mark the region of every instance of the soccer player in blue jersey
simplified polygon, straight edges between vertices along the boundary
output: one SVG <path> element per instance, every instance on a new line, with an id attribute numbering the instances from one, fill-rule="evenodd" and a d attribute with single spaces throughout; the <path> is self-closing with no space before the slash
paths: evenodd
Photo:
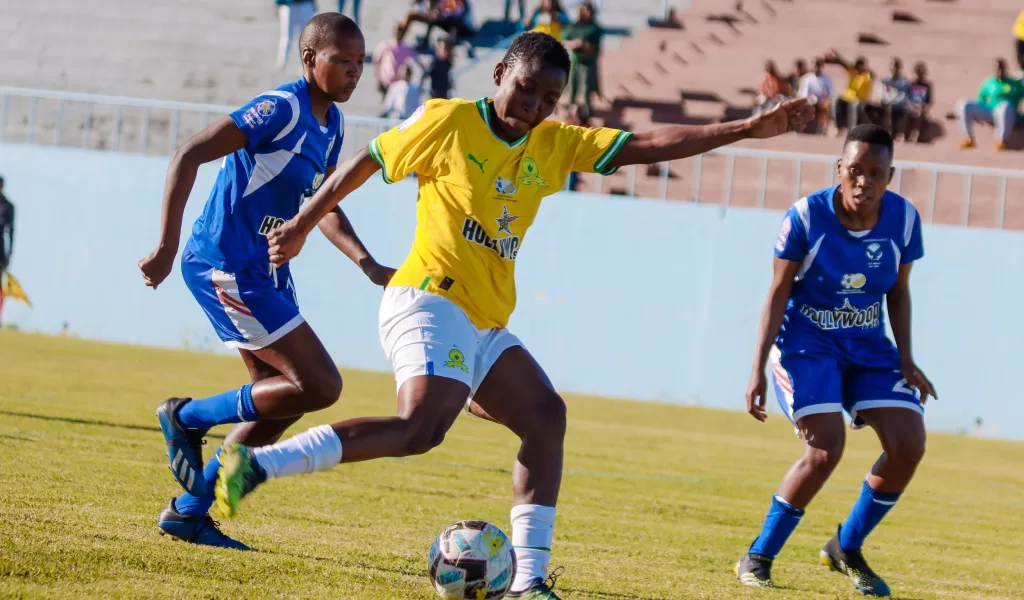
<path id="1" fill-rule="evenodd" d="M 344 118 L 334 103 L 347 101 L 358 83 L 365 58 L 364 37 L 354 22 L 338 13 L 322 13 L 307 23 L 299 39 L 304 78 L 263 94 L 185 142 L 170 161 L 164 195 L 160 244 L 139 265 L 147 285 L 156 288 L 170 273 L 177 251 L 184 208 L 200 165 L 220 158 L 224 161 L 203 213 L 194 225 L 181 260 L 183 278 L 225 345 L 239 350 L 253 382 L 205 399 L 171 398 L 161 404 L 156 412 L 167 444 L 170 470 L 186 493 L 171 502 L 159 516 L 159 527 L 167 534 L 194 543 L 247 550 L 247 546 L 224 535 L 208 515 L 219 461 L 216 455 L 204 466 L 201 446 L 206 432 L 216 424 L 238 424 L 227 438 L 256 446 L 274 443 L 302 414 L 328 407 L 338 399 L 343 381 L 328 353 L 300 313 L 288 264 L 275 268 L 268 259 L 267 233 L 297 214 L 301 205 L 337 167 L 344 131 Z M 376 263 L 356 236 L 343 212 L 334 210 L 319 223 L 321 231 L 378 285 L 385 285 L 394 271 Z"/>
<path id="2" fill-rule="evenodd" d="M 850 515 L 819 553 L 822 563 L 850 577 L 856 589 L 864 595 L 889 596 L 888 586 L 868 565 L 861 551 L 864 540 L 897 502 L 912 478 L 925 450 L 923 402 L 936 391 L 914 361 L 911 344 L 911 307 L 909 277 L 913 263 L 923 256 L 920 216 L 910 201 L 886 189 L 893 174 L 893 137 L 882 128 L 864 124 L 850 131 L 837 167 L 840 184 L 815 193 L 797 202 L 786 214 L 775 246 L 774 275 L 760 323 L 755 361 L 747 395 L 747 410 L 760 421 L 765 421 L 766 363 L 771 362 L 771 375 L 781 407 L 805 442 L 804 455 L 788 470 L 772 502 L 761 532 L 735 570 L 742 584 L 771 588 L 771 564 L 801 519 L 808 504 L 821 489 L 840 460 L 845 444 L 844 410 L 851 415 L 853 428 L 872 426 L 880 440 L 884 451 L 871 469 Z M 887 306 L 895 346 L 886 335 L 882 302 Z"/>

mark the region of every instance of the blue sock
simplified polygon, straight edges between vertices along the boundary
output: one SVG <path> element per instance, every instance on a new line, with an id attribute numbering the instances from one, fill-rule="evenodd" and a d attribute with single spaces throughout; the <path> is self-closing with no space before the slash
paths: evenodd
<path id="1" fill-rule="evenodd" d="M 219 448 L 217 453 L 206 465 L 204 469 L 204 475 L 206 486 L 203 496 L 195 496 L 186 492 L 174 500 L 174 506 L 178 513 L 189 516 L 201 516 L 207 514 L 215 499 L 214 491 L 219 467 Z"/>
<path id="2" fill-rule="evenodd" d="M 192 400 L 184 405 L 178 413 L 178 419 L 182 426 L 191 429 L 208 429 L 216 425 L 255 421 L 260 420 L 254 408 L 251 391 L 252 384 L 247 384 L 238 389 L 222 393 L 208 398 Z"/>
<path id="3" fill-rule="evenodd" d="M 839 536 L 840 546 L 845 550 L 858 550 L 862 547 L 864 540 L 882 520 L 900 498 L 901 494 L 876 491 L 865 481 L 858 499 L 842 527 Z"/>
<path id="4" fill-rule="evenodd" d="M 761 533 L 751 546 L 749 553 L 775 558 L 799 523 L 806 511 L 795 508 L 777 494 L 773 496 L 772 504 L 766 517 Z"/>

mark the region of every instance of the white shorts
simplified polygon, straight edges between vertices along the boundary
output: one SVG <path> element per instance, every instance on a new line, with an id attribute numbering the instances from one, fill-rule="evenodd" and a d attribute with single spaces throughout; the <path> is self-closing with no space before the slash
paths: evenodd
<path id="1" fill-rule="evenodd" d="M 393 287 L 385 290 L 379 313 L 379 333 L 383 349 L 391 362 L 395 376 L 397 390 L 409 378 L 422 375 L 442 376 L 464 382 L 470 389 L 470 398 L 477 391 L 492 366 L 506 349 L 522 345 L 521 341 L 506 329 L 478 329 L 460 307 L 443 297 L 409 287 Z"/>

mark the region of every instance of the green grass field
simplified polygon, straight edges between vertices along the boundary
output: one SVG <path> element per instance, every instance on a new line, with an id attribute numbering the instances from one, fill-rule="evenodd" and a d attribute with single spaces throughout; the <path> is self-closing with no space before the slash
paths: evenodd
<path id="1" fill-rule="evenodd" d="M 434 597 L 425 572 L 426 552 L 435 534 L 454 520 L 479 517 L 509 530 L 509 470 L 518 444 L 511 434 L 490 423 L 462 417 L 441 447 L 424 457 L 345 465 L 324 473 L 270 482 L 248 501 L 239 517 L 225 524 L 226 531 L 260 550 L 246 554 L 177 543 L 159 535 L 154 518 L 178 489 L 167 470 L 164 447 L 153 412 L 159 401 L 173 394 L 204 395 L 239 385 L 247 376 L 237 358 L 153 350 L 0 331 L 0 598 L 298 598 L 425 599 Z M 670 598 L 846 598 L 854 595 L 848 581 L 817 564 L 817 551 L 844 517 L 880 447 L 870 431 L 851 435 L 844 461 L 775 564 L 779 590 L 743 589 L 733 578 L 731 567 L 756 534 L 778 480 L 801 446 L 780 415 L 761 426 L 746 414 L 570 396 L 566 470 L 559 509 L 553 564 L 567 567 L 558 587 L 565 597 L 634 600 Z M 925 461 L 911 490 L 864 547 L 868 557 L 901 598 L 1024 598 L 1024 445 L 933 434 Z M 335 408 L 302 420 L 293 431 L 355 415 L 388 414 L 394 409 L 391 375 L 344 371 L 345 391 Z"/>

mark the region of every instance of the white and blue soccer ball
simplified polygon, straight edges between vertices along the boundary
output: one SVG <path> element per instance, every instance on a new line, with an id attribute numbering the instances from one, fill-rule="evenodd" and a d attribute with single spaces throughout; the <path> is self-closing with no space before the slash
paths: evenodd
<path id="1" fill-rule="evenodd" d="M 458 522 L 446 528 L 435 540 L 430 549 L 428 557 L 428 568 L 433 587 L 443 599 L 488 600 L 503 598 L 508 592 L 515 576 L 517 564 L 514 549 L 510 540 L 501 529 L 485 521 L 468 520 Z"/>

